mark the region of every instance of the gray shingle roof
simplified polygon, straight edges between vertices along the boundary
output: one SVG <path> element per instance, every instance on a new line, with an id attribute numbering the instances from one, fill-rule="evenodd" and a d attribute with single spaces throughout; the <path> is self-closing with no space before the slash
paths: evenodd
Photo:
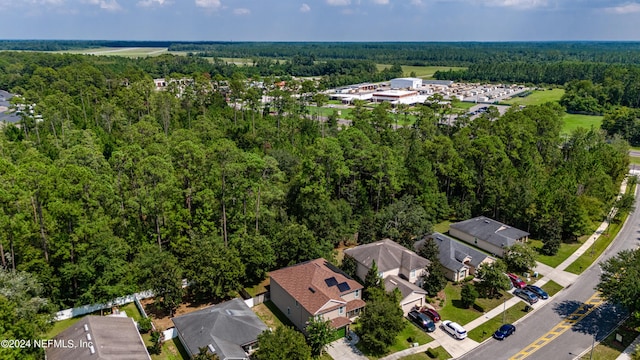
<path id="1" fill-rule="evenodd" d="M 79 360 L 150 360 L 150 357 L 142 340 L 133 319 L 127 317 L 105 316 L 86 316 L 56 336 L 55 340 L 64 340 L 65 344 L 69 344 L 69 339 L 73 341 L 77 348 L 71 347 L 54 346 L 46 348 L 46 355 L 48 360 L 66 360 L 70 359 Z M 90 342 L 94 347 L 86 347 L 80 344 L 87 344 Z"/>
<path id="2" fill-rule="evenodd" d="M 436 232 L 426 237 L 434 239 L 439 249 L 439 260 L 444 268 L 457 272 L 464 268 L 465 266 L 463 262 L 467 257 L 471 257 L 469 263 L 476 268 L 486 259 L 490 257 L 489 256 L 478 250 L 461 242 L 440 233 Z M 424 243 L 425 239 L 423 239 L 415 243 L 416 249 L 418 249 Z"/>
<path id="3" fill-rule="evenodd" d="M 450 227 L 470 235 L 478 239 L 483 240 L 499 247 L 511 246 L 519 239 L 530 235 L 529 233 L 509 226 L 495 220 L 482 216 L 449 225 Z"/>
<path id="4" fill-rule="evenodd" d="M 213 346 L 217 355 L 223 360 L 230 358 L 245 358 L 245 353 L 242 347 L 256 341 L 259 334 L 268 328 L 241 299 L 236 298 L 232 300 L 178 317 L 172 319 L 185 347 L 190 354 L 195 355 L 199 353 L 199 348 Z"/>
<path id="5" fill-rule="evenodd" d="M 403 268 L 409 270 L 425 268 L 429 264 L 428 260 L 421 257 L 414 252 L 389 239 L 385 239 L 373 243 L 361 245 L 344 251 L 345 254 L 351 256 L 357 261 L 369 268 L 371 267 L 373 261 L 375 261 L 379 271 L 384 272 L 396 269 Z"/>
<path id="6" fill-rule="evenodd" d="M 419 287 L 407 281 L 396 275 L 390 275 L 384 279 L 385 291 L 391 291 L 397 288 L 400 292 L 402 294 L 402 298 L 406 298 L 408 296 L 412 293 L 416 292 L 417 293 L 427 295 L 426 291 Z"/>

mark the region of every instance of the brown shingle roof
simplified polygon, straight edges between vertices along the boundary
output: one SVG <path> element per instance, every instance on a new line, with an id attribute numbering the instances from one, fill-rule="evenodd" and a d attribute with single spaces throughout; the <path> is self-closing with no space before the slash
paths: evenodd
<path id="1" fill-rule="evenodd" d="M 338 329 L 347 325 L 351 323 L 350 319 L 345 317 L 337 317 L 331 320 L 331 325 L 334 329 Z"/>
<path id="2" fill-rule="evenodd" d="M 334 308 L 338 305 L 345 305 L 346 301 L 341 296 L 359 289 L 363 289 L 362 285 L 347 276 L 334 266 L 330 264 L 326 259 L 321 258 L 270 272 L 271 281 L 275 281 L 286 291 L 304 308 L 310 313 L 314 315 L 326 312 L 329 308 Z"/>

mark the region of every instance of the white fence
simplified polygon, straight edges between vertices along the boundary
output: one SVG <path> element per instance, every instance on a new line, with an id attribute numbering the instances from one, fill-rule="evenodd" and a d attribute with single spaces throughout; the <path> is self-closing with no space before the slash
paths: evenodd
<path id="1" fill-rule="evenodd" d="M 105 304 L 84 305 L 79 307 L 67 309 L 57 312 L 55 317 L 55 321 L 63 320 L 91 313 L 116 306 L 124 305 L 132 302 L 136 299 L 146 299 L 154 296 L 152 290 L 146 291 L 117 298 Z"/>

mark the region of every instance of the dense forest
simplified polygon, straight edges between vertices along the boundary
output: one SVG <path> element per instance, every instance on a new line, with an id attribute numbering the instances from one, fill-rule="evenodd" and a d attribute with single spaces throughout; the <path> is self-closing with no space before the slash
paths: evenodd
<path id="1" fill-rule="evenodd" d="M 0 87 L 21 94 L 13 103 L 32 105 L 42 121 L 25 113 L 20 128 L 9 125 L 0 140 L 1 223 L 0 243 L 1 267 L 29 272 L 44 284 L 43 294 L 60 307 L 99 302 L 141 289 L 158 288 L 171 309 L 181 277 L 189 278 L 191 294 L 205 298 L 223 298 L 263 279 L 267 271 L 321 256 L 332 258 L 332 250 L 342 242 L 371 242 L 386 236 L 409 246 L 414 237 L 430 232 L 433 224 L 444 219 L 462 219 L 483 214 L 527 230 L 547 243 L 574 239 L 606 215 L 628 166 L 626 141 L 606 138 L 598 130 L 580 130 L 565 138 L 560 137 L 562 107 L 552 104 L 515 109 L 500 117 L 494 110 L 473 121 L 458 121 L 450 126 L 440 125 L 449 111 L 439 106 L 418 106 L 416 126 L 394 130 L 388 104 L 353 109 L 353 126 L 340 131 L 333 122 L 318 122 L 305 105 L 314 99 L 319 85 L 309 80 L 288 80 L 285 89 L 273 85 L 274 77 L 260 88 L 233 72 L 236 67 L 189 57 L 167 56 L 143 59 L 5 52 L 0 54 Z M 170 85 L 167 91 L 154 91 L 152 76 L 193 78 L 186 87 Z M 265 93 L 273 102 L 262 105 L 258 99 Z M 244 105 L 231 107 L 226 98 Z"/>

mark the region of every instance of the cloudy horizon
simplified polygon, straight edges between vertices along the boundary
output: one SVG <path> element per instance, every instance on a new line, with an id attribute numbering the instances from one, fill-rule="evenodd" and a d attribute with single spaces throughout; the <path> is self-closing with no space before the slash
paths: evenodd
<path id="1" fill-rule="evenodd" d="M 4 14 L 0 29 L 0 39 L 43 39 L 185 41 L 574 41 L 639 41 L 640 3 L 632 1 L 604 0 L 306 0 L 300 1 L 212 0 L 0 0 L 0 11 Z"/>

